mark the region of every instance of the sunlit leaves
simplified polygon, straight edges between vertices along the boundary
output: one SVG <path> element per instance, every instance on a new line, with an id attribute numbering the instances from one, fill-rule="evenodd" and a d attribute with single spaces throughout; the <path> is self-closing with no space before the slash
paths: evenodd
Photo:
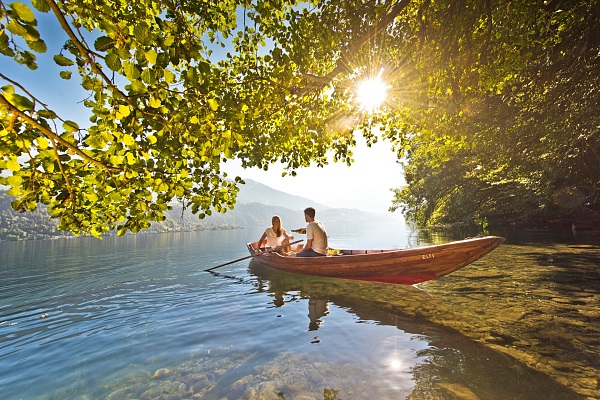
<path id="1" fill-rule="evenodd" d="M 74 65 L 74 62 L 70 59 L 62 55 L 55 55 L 53 58 L 57 65 L 65 67 L 66 66 L 70 66 Z"/>
<path id="2" fill-rule="evenodd" d="M 115 53 L 110 53 L 109 52 L 105 58 L 105 62 L 108 67 L 113 71 L 117 71 L 117 72 L 121 69 L 122 65 L 122 63 L 120 57 Z"/>
<path id="3" fill-rule="evenodd" d="M 25 22 L 34 22 L 35 18 L 33 13 L 30 8 L 22 3 L 18 2 L 13 2 L 15 3 L 8 4 L 8 5 L 11 9 L 15 11 L 19 19 Z"/>
<path id="4" fill-rule="evenodd" d="M 40 137 L 36 139 L 38 147 L 40 150 L 44 150 L 48 148 L 49 144 L 49 141 L 44 137 Z"/>
<path id="5" fill-rule="evenodd" d="M 110 49 L 115 46 L 115 40 L 112 38 L 105 36 L 101 36 L 96 39 L 94 43 L 94 46 L 97 51 L 106 51 Z"/>
<path id="6" fill-rule="evenodd" d="M 8 170 L 15 172 L 19 171 L 22 168 L 17 160 L 17 157 L 13 156 L 8 156 L 8 158 L 5 165 Z"/>
<path id="7" fill-rule="evenodd" d="M 578 138 L 597 136 L 598 117 L 589 113 L 591 104 L 598 104 L 599 82 L 596 75 L 589 73 L 598 69 L 600 43 L 596 40 L 582 44 L 581 37 L 596 37 L 589 28 L 598 24 L 597 16 L 592 23 L 587 18 L 598 5 L 597 1 L 576 3 L 567 10 L 556 8 L 558 3 L 547 3 L 542 7 L 520 5 L 505 9 L 491 9 L 495 23 L 486 24 L 475 34 L 463 23 L 456 25 L 456 29 L 439 32 L 440 36 L 428 53 L 428 64 L 419 64 L 430 85 L 430 110 L 421 122 L 421 129 L 412 139 L 405 166 L 407 186 L 396 192 L 396 206 L 405 209 L 409 217 L 420 224 L 468 222 L 481 219 L 482 215 L 504 222 L 525 222 L 529 219 L 557 218 L 576 211 L 553 203 L 554 194 L 578 188 L 593 205 L 598 195 L 598 181 L 600 177 L 600 168 L 591 160 L 600 147 L 598 140 L 585 140 L 584 146 Z M 455 20 L 485 18 L 491 15 L 461 12 Z M 584 212 L 583 200 L 579 200 L 577 212 Z M 593 89 L 596 94 L 582 92 L 583 87 Z M 433 39 L 437 31 L 429 29 L 428 36 Z M 548 54 L 561 54 L 556 59 Z"/>
<path id="8" fill-rule="evenodd" d="M 14 93 L 10 93 L 4 92 L 4 96 L 8 101 L 10 103 L 14 106 L 21 111 L 27 111 L 33 109 L 33 102 L 28 98 L 24 96 Z"/>
<path id="9" fill-rule="evenodd" d="M 70 133 L 76 132 L 80 129 L 77 123 L 73 121 L 66 121 L 63 123 L 63 127 L 66 132 L 72 132 Z"/>
<path id="10" fill-rule="evenodd" d="M 208 99 L 207 102 L 209 106 L 212 111 L 216 111 L 218 108 L 218 102 L 214 99 Z"/>
<path id="11" fill-rule="evenodd" d="M 273 163 L 283 161 L 290 176 L 300 167 L 326 164 L 333 160 L 351 164 L 355 129 L 362 129 L 369 142 L 381 135 L 392 142 L 398 154 L 417 165 L 409 170 L 416 183 L 423 176 L 444 178 L 430 169 L 449 166 L 455 157 L 464 157 L 471 181 L 486 176 L 467 155 L 474 131 L 465 124 L 469 117 L 483 115 L 478 96 L 496 91 L 508 96 L 515 79 L 514 65 L 518 65 L 524 44 L 508 47 L 508 38 L 535 35 L 526 17 L 538 14 L 523 6 L 508 17 L 506 10 L 492 9 L 492 20 L 482 13 L 472 15 L 444 2 L 409 2 L 405 13 L 398 15 L 386 30 L 370 38 L 373 28 L 389 11 L 389 4 L 360 5 L 336 0 L 298 6 L 295 1 L 268 1 L 255 4 L 230 0 L 215 2 L 183 2 L 173 10 L 162 3 L 143 0 L 115 6 L 78 1 L 56 3 L 76 35 L 66 42 L 46 44 L 38 34 L 34 11 L 23 3 L 13 3 L 2 23 L 7 28 L 0 32 L 0 53 L 34 69 L 37 61 L 33 53 L 52 52 L 61 78 L 79 82 L 86 95 L 68 100 L 87 108 L 83 119 L 72 122 L 46 109 L 47 99 L 34 99 L 30 81 L 3 92 L 10 110 L 0 112 L 0 153 L 17 157 L 0 161 L 7 180 L 26 208 L 37 202 L 48 204 L 50 213 L 60 220 L 60 228 L 97 236 L 114 228 L 121 234 L 141 231 L 153 221 L 161 220 L 171 201 L 185 200 L 200 217 L 233 208 L 237 187 L 219 172 L 222 159 L 239 159 L 243 166 L 267 169 Z M 380 70 L 384 63 L 390 74 L 385 82 L 392 87 L 387 94 L 393 106 L 387 115 L 365 116 L 353 102 L 352 90 L 359 74 Z M 423 199 L 437 187 L 433 184 L 420 186 L 414 198 Z M 555 16 L 538 28 L 553 29 L 566 23 Z M 45 0 L 32 0 L 33 9 L 43 12 L 50 10 Z M 451 197 L 441 195 L 445 209 L 451 209 Z M 489 33 L 487 21 L 499 23 Z M 243 5 L 246 15 L 238 21 Z"/>

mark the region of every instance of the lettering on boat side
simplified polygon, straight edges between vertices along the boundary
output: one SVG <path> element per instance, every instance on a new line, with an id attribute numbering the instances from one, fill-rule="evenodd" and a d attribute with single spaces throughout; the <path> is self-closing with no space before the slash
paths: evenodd
<path id="1" fill-rule="evenodd" d="M 422 255 L 422 259 L 431 259 L 435 257 L 436 256 L 432 253 L 428 253 L 430 254 L 424 254 Z"/>

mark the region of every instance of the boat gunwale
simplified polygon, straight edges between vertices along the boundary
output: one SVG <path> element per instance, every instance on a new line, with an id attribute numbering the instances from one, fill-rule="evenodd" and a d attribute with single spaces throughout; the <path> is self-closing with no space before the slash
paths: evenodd
<path id="1" fill-rule="evenodd" d="M 345 259 L 357 257 L 364 258 L 379 258 L 383 255 L 395 254 L 414 253 L 416 255 L 430 252 L 432 248 L 438 251 L 444 251 L 449 247 L 454 247 L 459 244 L 465 244 L 478 242 L 484 239 L 490 243 L 499 242 L 496 247 L 506 240 L 502 237 L 498 236 L 484 236 L 464 239 L 440 244 L 436 244 L 400 249 L 340 249 L 339 251 L 365 252 L 366 253 L 352 254 L 326 255 L 319 257 L 300 257 L 283 255 L 276 252 L 272 252 L 256 255 L 256 259 L 260 259 L 266 257 L 275 257 L 284 260 L 297 260 L 306 262 L 308 260 L 321 262 L 325 261 L 329 262 L 334 259 Z M 248 242 L 247 245 L 250 249 L 252 243 Z"/>

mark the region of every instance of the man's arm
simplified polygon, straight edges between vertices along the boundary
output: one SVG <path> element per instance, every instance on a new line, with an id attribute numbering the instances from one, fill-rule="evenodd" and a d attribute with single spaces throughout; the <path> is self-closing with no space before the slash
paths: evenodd
<path id="1" fill-rule="evenodd" d="M 313 239 L 308 239 L 305 245 L 304 244 L 303 250 L 309 250 L 312 246 Z"/>

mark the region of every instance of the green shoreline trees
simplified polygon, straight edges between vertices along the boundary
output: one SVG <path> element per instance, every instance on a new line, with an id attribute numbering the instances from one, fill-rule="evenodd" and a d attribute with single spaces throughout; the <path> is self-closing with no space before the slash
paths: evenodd
<path id="1" fill-rule="evenodd" d="M 32 211 L 42 202 L 64 231 L 99 236 L 111 230 L 138 232 L 163 219 L 169 202 L 176 199 L 201 217 L 233 208 L 241 179 L 230 180 L 219 170 L 223 160 L 240 159 L 244 167 L 267 167 L 281 160 L 292 176 L 299 167 L 336 161 L 351 163 L 355 134 L 364 134 L 369 141 L 388 138 L 405 167 L 407 186 L 397 190 L 393 206 L 420 225 L 472 221 L 476 219 L 538 217 L 599 203 L 600 171 L 596 160 L 600 152 L 598 111 L 599 1 L 514 1 L 470 0 L 369 2 L 338 0 L 316 2 L 223 0 L 202 2 L 140 1 L 32 0 L 31 7 L 21 2 L 0 3 L 0 57 L 13 68 L 36 68 L 36 53 L 52 52 L 62 79 L 77 79 L 88 94 L 83 103 L 90 113 L 90 121 L 71 121 L 57 114 L 47 100 L 32 96 L 31 82 L 19 82 L 4 67 L 0 74 L 0 183 L 10 187 L 14 209 Z M 380 74 L 391 88 L 386 102 L 377 113 L 367 113 L 358 106 L 353 90 L 361 80 Z M 46 42 L 37 29 L 37 16 L 50 14 L 68 39 L 65 43 Z M 222 45 L 228 54 L 216 56 L 213 50 Z"/>

